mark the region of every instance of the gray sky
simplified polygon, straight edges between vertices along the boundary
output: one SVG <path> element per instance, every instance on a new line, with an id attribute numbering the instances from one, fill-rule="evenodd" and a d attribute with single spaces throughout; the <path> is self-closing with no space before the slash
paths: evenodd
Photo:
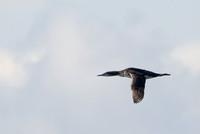
<path id="1" fill-rule="evenodd" d="M 5 134 L 103 134 L 101 133 L 116 134 L 151 134 L 160 133 L 164 134 L 175 133 L 187 134 L 190 133 L 195 134 L 200 133 L 199 123 L 200 125 L 200 87 L 198 83 L 200 78 L 200 19 L 199 15 L 200 11 L 200 2 L 197 0 L 169 0 L 165 1 L 155 0 L 142 0 L 138 1 L 132 0 L 103 0 L 99 1 L 87 0 L 32 0 L 28 1 L 24 0 L 0 0 L 0 120 L 0 133 Z M 171 73 L 171 77 L 165 77 L 147 80 L 144 100 L 138 104 L 133 104 L 130 87 L 131 79 L 117 77 L 109 78 L 96 77 L 96 75 L 112 70 L 120 70 L 129 67 L 136 67 L 145 69 L 160 73 Z"/>

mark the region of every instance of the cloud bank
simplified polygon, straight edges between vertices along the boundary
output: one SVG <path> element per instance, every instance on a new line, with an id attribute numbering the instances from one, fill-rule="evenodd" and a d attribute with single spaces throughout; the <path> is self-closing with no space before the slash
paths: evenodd
<path id="1" fill-rule="evenodd" d="M 177 63 L 178 65 L 178 63 L 189 70 L 189 72 L 193 75 L 199 75 L 200 71 L 200 61 L 199 63 L 200 55 L 200 41 L 194 41 L 196 42 L 191 42 L 181 45 L 177 47 L 171 52 L 171 56 Z"/>

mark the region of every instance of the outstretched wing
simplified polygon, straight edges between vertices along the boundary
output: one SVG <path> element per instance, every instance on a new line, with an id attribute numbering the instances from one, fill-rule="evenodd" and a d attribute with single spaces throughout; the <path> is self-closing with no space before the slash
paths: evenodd
<path id="1" fill-rule="evenodd" d="M 134 103 L 139 103 L 141 100 L 142 102 L 142 100 L 144 96 L 145 83 L 146 81 L 145 77 L 134 74 L 130 74 L 131 78 L 132 78 L 132 82 L 131 87 L 133 99 Z"/>

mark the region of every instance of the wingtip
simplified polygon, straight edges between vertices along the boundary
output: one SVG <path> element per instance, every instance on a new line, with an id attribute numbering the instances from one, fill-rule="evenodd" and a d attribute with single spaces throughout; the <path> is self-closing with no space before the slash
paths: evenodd
<path id="1" fill-rule="evenodd" d="M 140 103 L 142 100 L 143 99 L 133 99 L 133 103 L 136 104 Z"/>
<path id="2" fill-rule="evenodd" d="M 133 103 L 136 104 L 140 103 L 142 101 L 134 101 L 133 99 Z"/>

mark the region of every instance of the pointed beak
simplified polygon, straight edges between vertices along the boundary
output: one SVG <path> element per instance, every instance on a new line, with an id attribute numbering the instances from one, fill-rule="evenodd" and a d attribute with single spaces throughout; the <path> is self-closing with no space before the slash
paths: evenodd
<path id="1" fill-rule="evenodd" d="M 101 75 L 96 75 L 99 76 L 104 76 L 104 74 L 99 74 Z"/>

